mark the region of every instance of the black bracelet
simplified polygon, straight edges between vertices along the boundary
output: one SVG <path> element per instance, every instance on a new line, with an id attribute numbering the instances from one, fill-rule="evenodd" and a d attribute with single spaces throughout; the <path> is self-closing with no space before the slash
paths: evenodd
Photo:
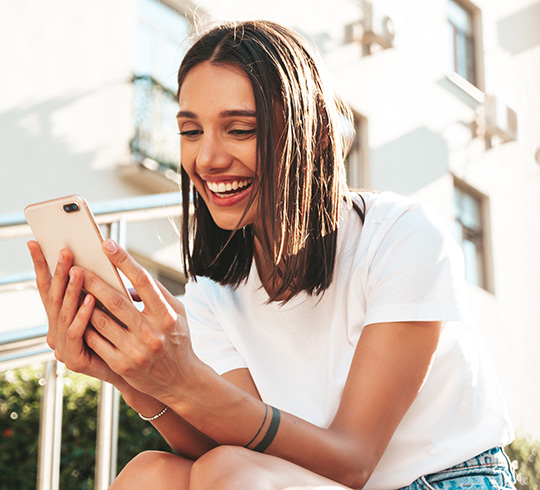
<path id="1" fill-rule="evenodd" d="M 261 441 L 253 450 L 259 452 L 263 453 L 270 445 L 273 441 L 277 433 L 280 423 L 280 411 L 272 406 L 272 418 L 270 424 L 266 433 Z"/>
<path id="2" fill-rule="evenodd" d="M 265 404 L 266 412 L 265 410 L 265 415 L 262 423 L 259 429 L 255 435 L 249 443 L 244 446 L 246 448 L 253 443 L 260 433 L 266 421 L 268 413 L 268 405 Z"/>

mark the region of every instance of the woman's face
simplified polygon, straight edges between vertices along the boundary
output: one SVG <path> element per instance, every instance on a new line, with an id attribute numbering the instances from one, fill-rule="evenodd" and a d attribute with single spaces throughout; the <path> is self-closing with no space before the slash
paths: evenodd
<path id="1" fill-rule="evenodd" d="M 249 78 L 241 69 L 233 65 L 221 66 L 212 65 L 208 62 L 202 62 L 189 71 L 182 84 L 179 95 L 179 112 L 177 117 L 181 140 L 181 161 L 183 167 L 206 204 L 216 224 L 222 229 L 231 230 L 254 223 L 257 217 L 256 199 L 242 219 L 251 193 L 257 183 L 256 166 L 256 155 L 257 151 L 255 99 Z"/>

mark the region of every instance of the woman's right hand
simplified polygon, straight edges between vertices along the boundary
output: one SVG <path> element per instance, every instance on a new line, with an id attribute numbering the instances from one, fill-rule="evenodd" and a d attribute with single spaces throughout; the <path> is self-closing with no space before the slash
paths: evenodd
<path id="1" fill-rule="evenodd" d="M 28 246 L 34 265 L 38 290 L 47 314 L 49 326 L 47 337 L 47 343 L 54 351 L 56 359 L 64 363 L 68 369 L 107 381 L 115 384 L 120 381 L 119 376 L 112 371 L 106 363 L 87 346 L 84 340 L 84 334 L 87 328 L 93 328 L 89 324 L 95 305 L 95 298 L 91 295 L 84 296 L 82 291 L 84 275 L 80 270 L 72 269 L 73 261 L 73 254 L 65 248 L 61 251 L 54 275 L 52 277 L 38 243 L 34 241 L 29 241 Z"/>

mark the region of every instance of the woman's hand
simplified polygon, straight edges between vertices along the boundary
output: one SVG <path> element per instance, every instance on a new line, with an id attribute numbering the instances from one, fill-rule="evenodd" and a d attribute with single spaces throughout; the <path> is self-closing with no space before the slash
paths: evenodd
<path id="1" fill-rule="evenodd" d="M 83 271 L 72 268 L 73 256 L 69 250 L 62 250 L 53 276 L 52 277 L 45 259 L 37 242 L 29 241 L 28 246 L 34 265 L 38 290 L 47 314 L 49 326 L 47 337 L 47 344 L 54 350 L 55 358 L 64 363 L 68 369 L 111 382 L 117 381 L 117 377 L 102 359 L 91 350 L 84 342 L 84 335 L 93 312 L 95 304 L 94 298 L 90 295 L 84 296 L 82 291 L 84 276 Z"/>
<path id="2" fill-rule="evenodd" d="M 76 275 L 84 276 L 84 289 L 104 306 L 105 310 L 94 308 L 90 318 L 93 328 L 86 331 L 85 338 L 87 345 L 103 359 L 111 369 L 137 390 L 150 395 L 166 403 L 172 396 L 173 387 L 178 388 L 190 378 L 194 368 L 199 362 L 192 350 L 183 305 L 167 291 L 159 286 L 139 264 L 124 250 L 111 240 L 107 240 L 104 244 L 103 249 L 111 261 L 131 282 L 145 308 L 140 312 L 127 297 L 112 288 L 92 272 L 76 267 L 72 269 Z"/>

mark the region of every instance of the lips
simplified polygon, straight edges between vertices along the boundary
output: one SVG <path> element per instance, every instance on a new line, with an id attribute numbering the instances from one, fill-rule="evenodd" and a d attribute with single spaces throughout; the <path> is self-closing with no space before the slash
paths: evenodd
<path id="1" fill-rule="evenodd" d="M 249 178 L 245 179 L 242 179 L 226 181 L 216 182 L 218 181 L 206 181 L 206 185 L 209 190 L 215 195 L 221 198 L 225 198 L 233 196 L 241 193 L 248 189 L 253 183 L 253 179 Z"/>

